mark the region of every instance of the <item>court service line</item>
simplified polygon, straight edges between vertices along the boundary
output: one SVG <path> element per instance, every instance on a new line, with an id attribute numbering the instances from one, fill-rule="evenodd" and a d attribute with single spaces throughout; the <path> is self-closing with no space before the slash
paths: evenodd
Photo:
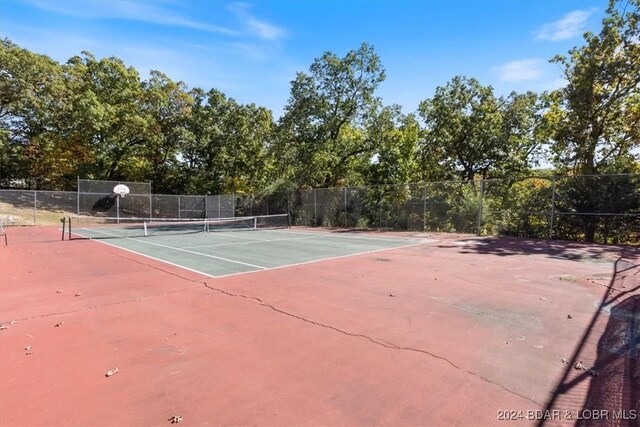
<path id="1" fill-rule="evenodd" d="M 211 231 L 208 233 L 242 233 L 247 231 L 249 230 L 239 230 L 235 231 Z M 264 241 L 264 239 L 262 239 L 254 237 L 242 236 L 237 237 L 237 238 L 249 240 L 258 241 Z"/>
<path id="2" fill-rule="evenodd" d="M 202 244 L 185 246 L 185 248 L 212 247 L 242 245 L 259 243 L 261 242 L 266 243 L 286 241 L 293 241 L 313 239 L 324 239 L 333 238 L 337 239 L 343 237 L 347 240 L 352 239 L 357 237 L 355 236 L 338 236 L 330 235 L 327 233 L 315 235 L 311 235 L 314 233 L 308 233 L 298 237 L 279 238 L 271 239 L 264 239 L 259 241 L 243 242 L 228 242 L 224 243 Z M 414 239 L 410 240 L 405 241 L 417 242 L 425 239 Z M 378 239 L 379 242 L 381 239 Z"/>
<path id="3" fill-rule="evenodd" d="M 359 236 L 345 233 L 319 232 L 309 232 L 293 230 L 292 231 L 280 230 L 260 230 L 261 232 L 278 233 L 283 233 L 281 232 L 290 233 L 294 233 L 304 235 L 310 235 L 308 236 L 317 235 L 324 236 L 328 238 L 337 238 L 344 237 L 350 239 L 375 240 L 378 241 L 414 241 L 421 238 L 414 237 L 410 237 L 382 236 L 378 237 L 374 236 Z"/>
<path id="4" fill-rule="evenodd" d="M 268 269 L 268 267 L 261 266 L 244 262 L 211 255 L 179 248 L 167 245 L 160 244 L 134 238 L 125 237 L 124 240 L 130 240 L 145 244 L 166 248 L 172 250 L 193 254 L 193 255 L 205 257 L 243 265 L 264 270 Z M 110 236 L 114 236 L 114 235 L 94 229 L 90 229 L 93 231 L 102 234 Z"/>
<path id="5" fill-rule="evenodd" d="M 264 239 L 255 241 L 247 242 L 232 242 L 208 244 L 204 244 L 192 245 L 186 246 L 186 248 L 207 247 L 229 246 L 234 245 L 240 245 L 260 243 L 269 243 L 274 242 L 285 241 L 304 240 L 311 239 L 317 237 L 322 238 L 322 236 L 305 236 L 300 237 L 296 237 L 269 239 Z"/>
<path id="6" fill-rule="evenodd" d="M 264 271 L 275 270 L 320 262 L 326 261 L 369 254 L 389 250 L 399 249 L 422 245 L 429 243 L 435 243 L 440 240 L 434 239 L 425 239 L 424 241 L 400 246 L 376 249 L 349 254 L 306 261 L 267 268 L 263 270 L 255 270 L 244 272 L 231 273 L 218 276 L 214 278 L 222 278 L 245 274 L 255 273 Z"/>

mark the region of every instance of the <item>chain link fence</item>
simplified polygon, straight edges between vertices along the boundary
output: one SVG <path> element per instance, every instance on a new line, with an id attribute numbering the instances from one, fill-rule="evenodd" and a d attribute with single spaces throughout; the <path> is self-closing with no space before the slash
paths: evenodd
<path id="1" fill-rule="evenodd" d="M 640 244 L 640 174 L 618 174 L 614 175 L 552 176 L 534 176 L 526 178 L 435 182 L 412 184 L 310 189 L 264 195 L 171 195 L 151 194 L 151 183 L 125 183 L 132 191 L 122 199 L 112 193 L 114 185 L 120 182 L 79 180 L 79 192 L 68 192 L 15 190 L 0 190 L 0 219 L 7 225 L 55 225 L 63 215 L 87 215 L 101 217 L 136 218 L 222 218 L 289 213 L 293 225 L 301 226 L 448 232 L 573 240 L 613 244 Z"/>

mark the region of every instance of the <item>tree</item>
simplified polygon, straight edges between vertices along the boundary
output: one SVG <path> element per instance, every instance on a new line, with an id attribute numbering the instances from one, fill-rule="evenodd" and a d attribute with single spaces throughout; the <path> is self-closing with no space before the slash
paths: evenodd
<path id="1" fill-rule="evenodd" d="M 404 115 L 398 105 L 393 105 L 371 114 L 368 120 L 366 131 L 367 144 L 378 149 L 372 161 L 367 163 L 368 168 L 367 181 L 371 185 L 388 184 L 396 184 L 407 183 L 420 180 L 419 165 L 417 153 L 420 134 L 419 124 L 414 115 Z"/>
<path id="2" fill-rule="evenodd" d="M 423 101 L 419 107 L 419 114 L 426 125 L 424 139 L 420 151 L 424 163 L 433 167 L 435 174 L 429 174 L 430 179 L 447 179 L 458 173 L 466 180 L 472 180 L 478 174 L 485 178 L 491 173 L 498 176 L 520 172 L 527 169 L 532 161 L 532 155 L 541 143 L 536 131 L 539 120 L 537 96 L 532 93 L 520 94 L 512 93 L 507 97 L 494 97 L 492 86 L 482 86 L 476 79 L 457 76 L 453 78 L 445 87 L 438 87 L 433 98 Z"/>
<path id="3" fill-rule="evenodd" d="M 212 194 L 237 193 L 252 193 L 262 188 L 266 183 L 266 178 L 271 166 L 268 149 L 272 139 L 274 125 L 271 112 L 265 108 L 253 105 L 242 105 L 217 90 L 212 90 L 206 94 L 200 89 L 193 91 L 194 101 L 193 113 L 188 124 L 189 131 L 193 135 L 183 150 L 185 180 L 189 182 L 187 190 Z"/>
<path id="4" fill-rule="evenodd" d="M 147 142 L 140 150 L 140 167 L 133 170 L 130 175 L 133 180 L 153 180 L 154 191 L 160 193 L 174 193 L 179 175 L 180 166 L 179 155 L 183 146 L 194 137 L 186 126 L 191 115 L 194 99 L 186 91 L 186 85 L 181 82 L 175 83 L 166 75 L 158 71 L 152 71 L 149 80 L 143 83 L 143 94 L 141 112 L 148 124 Z"/>
<path id="5" fill-rule="evenodd" d="M 35 54 L 16 45 L 7 39 L 0 40 L 0 184 L 8 185 L 12 179 L 23 180 L 31 187 L 40 188 L 56 187 L 56 179 L 64 165 L 59 160 L 65 156 L 55 143 L 57 135 L 56 126 L 59 122 L 60 112 L 66 108 L 66 89 L 62 76 L 60 65 L 46 56 Z"/>
<path id="6" fill-rule="evenodd" d="M 551 61 L 562 65 L 567 86 L 552 93 L 554 103 L 547 115 L 548 120 L 553 123 L 553 150 L 558 168 L 568 169 L 577 174 L 593 174 L 605 172 L 629 170 L 638 157 L 637 150 L 640 145 L 640 4 L 640 0 L 618 1 L 611 0 L 599 34 L 586 33 L 584 37 L 586 44 L 580 47 L 575 47 L 569 51 L 569 57 L 557 56 Z"/>
<path id="7" fill-rule="evenodd" d="M 349 164 L 354 158 L 369 159 L 373 153 L 372 147 L 364 143 L 361 131 L 364 119 L 376 105 L 375 90 L 385 77 L 383 68 L 373 46 L 363 43 L 357 51 L 350 51 L 341 59 L 331 52 L 326 52 L 311 65 L 309 74 L 299 72 L 291 85 L 291 95 L 280 123 L 279 142 L 274 148 L 277 157 L 281 176 L 288 176 L 300 186 L 331 186 L 343 183 L 350 170 Z"/>
<path id="8" fill-rule="evenodd" d="M 584 37 L 586 45 L 569 50 L 569 57 L 557 56 L 551 61 L 562 65 L 568 86 L 551 93 L 553 103 L 547 114 L 547 119 L 552 125 L 553 150 L 558 169 L 578 174 L 595 175 L 614 172 L 631 172 L 637 168 L 640 145 L 640 0 L 631 0 L 622 2 L 611 0 L 599 34 L 586 33 Z M 632 177 L 598 179 L 587 177 L 570 181 L 565 191 L 571 196 L 563 208 L 570 212 L 578 213 L 573 222 L 580 225 L 585 241 L 594 242 L 598 230 L 608 230 L 608 220 L 590 214 L 601 211 L 614 212 L 623 207 L 627 212 L 638 208 L 638 199 L 626 196 L 631 194 L 629 189 L 636 185 Z M 604 195 L 615 195 L 621 203 L 603 205 Z"/>
<path id="9" fill-rule="evenodd" d="M 96 179 L 128 179 L 139 166 L 136 156 L 141 148 L 148 142 L 149 122 L 142 112 L 143 88 L 138 72 L 132 67 L 127 67 L 120 59 L 113 57 L 99 60 L 87 52 L 83 52 L 83 57 L 77 56 L 70 59 L 64 67 L 65 76 L 71 95 L 70 106 L 66 119 L 66 140 L 89 151 L 84 163 L 78 166 L 80 175 Z"/>

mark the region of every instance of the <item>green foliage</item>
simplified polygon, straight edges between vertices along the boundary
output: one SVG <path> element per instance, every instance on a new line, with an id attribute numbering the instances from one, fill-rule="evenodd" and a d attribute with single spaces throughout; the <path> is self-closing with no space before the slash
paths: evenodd
<path id="1" fill-rule="evenodd" d="M 9 40 L 5 39 L 0 42 L 0 184 L 7 185 L 14 181 L 25 181 L 29 187 L 46 188 L 49 182 L 56 179 L 54 173 L 51 177 L 48 173 L 55 161 L 55 156 L 66 157 L 65 149 L 59 145 L 61 141 L 55 127 L 60 122 L 60 111 L 65 109 L 65 89 L 59 65 L 46 56 L 34 54 L 17 46 Z"/>
<path id="2" fill-rule="evenodd" d="M 515 180 L 491 180 L 486 182 L 484 195 L 485 207 L 483 211 L 483 231 L 487 234 L 496 234 L 523 237 L 529 237 L 544 238 L 549 237 L 549 224 L 551 216 L 553 183 L 551 176 L 540 176 Z"/>
<path id="3" fill-rule="evenodd" d="M 269 157 L 268 148 L 272 142 L 274 127 L 271 112 L 265 108 L 252 105 L 241 105 L 215 89 L 206 94 L 199 90 L 193 92 L 194 106 L 188 125 L 191 136 L 183 146 L 182 155 L 185 165 L 183 180 L 186 184 L 186 192 L 204 192 L 208 194 L 217 194 L 226 193 L 239 194 L 256 192 L 265 186 L 272 163 Z"/>
<path id="4" fill-rule="evenodd" d="M 421 150 L 425 166 L 433 171 L 430 179 L 447 179 L 459 174 L 463 179 L 472 180 L 477 173 L 486 178 L 490 174 L 494 176 L 516 175 L 528 169 L 532 161 L 532 155 L 541 143 L 537 129 L 539 118 L 538 96 L 532 93 L 520 94 L 513 93 L 508 97 L 495 97 L 491 86 L 482 86 L 477 80 L 458 76 L 453 78 L 445 87 L 438 87 L 433 98 L 424 101 L 420 104 L 419 113 L 425 124 L 425 136 Z"/>
<path id="5" fill-rule="evenodd" d="M 420 139 L 420 130 L 419 125 L 414 115 L 403 115 L 399 106 L 395 105 L 390 107 L 385 107 L 377 111 L 372 111 L 366 121 L 366 145 L 378 148 L 372 160 L 364 165 L 368 168 L 364 172 L 367 182 L 374 185 L 383 184 L 394 184 L 411 182 L 420 172 L 419 164 L 417 160 L 417 152 Z"/>
<path id="6" fill-rule="evenodd" d="M 362 125 L 367 116 L 379 101 L 373 96 L 378 84 L 384 80 L 385 76 L 380 60 L 373 47 L 363 43 L 358 51 L 349 51 L 343 59 L 330 52 L 325 52 L 322 57 L 315 59 L 309 70 L 310 74 L 299 72 L 291 85 L 291 94 L 283 117 L 280 121 L 278 140 L 274 148 L 279 177 L 289 177 L 300 186 L 331 186 L 343 183 L 350 178 L 350 171 L 369 161 L 374 151 L 370 141 L 364 137 Z"/>
<path id="7" fill-rule="evenodd" d="M 404 114 L 398 105 L 384 106 L 375 94 L 386 73 L 372 45 L 365 44 L 341 57 L 329 51 L 313 61 L 308 71 L 296 73 L 283 117 L 276 124 L 270 110 L 253 104 L 240 104 L 217 89 L 190 88 L 155 70 L 146 80 L 117 57 L 98 59 L 86 51 L 60 64 L 43 55 L 34 54 L 5 39 L 0 42 L 0 187 L 20 186 L 43 189 L 74 189 L 76 177 L 133 181 L 152 181 L 155 193 L 210 194 L 237 194 L 246 211 L 294 212 L 301 223 L 332 226 L 373 227 L 468 232 L 500 233 L 521 236 L 546 237 L 550 230 L 552 173 L 558 173 L 554 237 L 617 243 L 633 242 L 640 225 L 640 186 L 636 175 L 598 180 L 597 175 L 625 172 L 640 173 L 640 38 L 639 19 L 640 0 L 611 1 L 600 34 L 586 34 L 584 45 L 552 60 L 563 67 L 568 86 L 548 94 L 514 93 L 500 97 L 473 78 L 455 77 L 420 104 L 417 114 Z M 546 177 L 525 180 L 540 157 L 542 145 L 549 145 L 557 168 Z M 596 214 L 604 212 L 624 214 L 610 217 Z M 317 187 L 355 186 L 363 187 L 323 189 Z M 594 178 L 574 176 L 593 173 Z"/>
<path id="8" fill-rule="evenodd" d="M 547 114 L 547 118 L 552 124 L 556 167 L 568 169 L 577 174 L 582 173 L 588 174 L 599 173 L 612 167 L 618 171 L 628 170 L 630 158 L 635 157 L 632 153 L 640 147 L 640 45 L 638 41 L 640 37 L 640 2 L 636 0 L 620 2 L 611 0 L 599 34 L 585 33 L 585 45 L 571 49 L 568 56 L 557 56 L 551 61 L 562 65 L 568 85 L 552 94 L 553 105 Z"/>

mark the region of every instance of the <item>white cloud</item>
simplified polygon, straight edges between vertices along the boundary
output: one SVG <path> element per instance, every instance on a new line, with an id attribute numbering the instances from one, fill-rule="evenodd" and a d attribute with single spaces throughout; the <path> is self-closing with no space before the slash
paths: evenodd
<path id="1" fill-rule="evenodd" d="M 575 37 L 583 33 L 586 22 L 591 15 L 597 10 L 593 8 L 588 10 L 576 10 L 569 13 L 559 20 L 544 25 L 535 32 L 536 39 L 555 41 L 567 40 Z"/>
<path id="2" fill-rule="evenodd" d="M 227 8 L 232 12 L 240 19 L 245 27 L 251 34 L 256 36 L 261 39 L 269 41 L 277 41 L 287 35 L 287 32 L 283 29 L 277 26 L 259 19 L 250 13 L 249 12 L 251 5 L 244 3 L 233 3 Z"/>
<path id="3" fill-rule="evenodd" d="M 525 59 L 508 62 L 492 69 L 497 73 L 500 79 L 500 80 L 513 83 L 528 80 L 536 80 L 540 78 L 544 71 L 544 66 L 545 62 L 543 60 L 536 58 L 528 58 L 530 59 Z"/>
<path id="4" fill-rule="evenodd" d="M 55 1 L 32 0 L 29 3 L 43 10 L 51 12 L 84 18 L 103 18 L 118 19 L 152 23 L 163 25 L 181 27 L 232 36 L 240 35 L 237 31 L 231 29 L 192 20 L 170 9 L 161 7 L 162 2 L 149 3 L 130 0 L 109 1 L 103 0 L 96 0 L 80 4 L 76 1 L 61 0 Z"/>
<path id="5" fill-rule="evenodd" d="M 553 91 L 564 87 L 567 86 L 568 82 L 565 78 L 557 78 L 549 81 L 545 83 L 544 88 L 544 90 Z"/>

